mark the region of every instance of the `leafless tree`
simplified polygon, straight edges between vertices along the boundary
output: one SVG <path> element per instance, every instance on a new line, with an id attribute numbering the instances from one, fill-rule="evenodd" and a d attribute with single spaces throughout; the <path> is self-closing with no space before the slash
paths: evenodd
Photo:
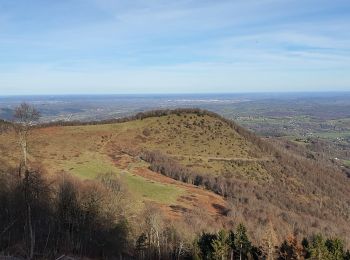
<path id="1" fill-rule="evenodd" d="M 40 117 L 40 113 L 39 112 L 35 107 L 23 102 L 17 107 L 16 108 L 14 114 L 15 122 L 14 127 L 19 137 L 19 142 L 21 147 L 23 159 L 23 165 L 25 170 L 27 170 L 27 160 L 28 140 L 28 136 L 32 127 L 34 123 L 38 121 Z"/>
<path id="2" fill-rule="evenodd" d="M 271 221 L 270 220 L 265 228 L 265 233 L 262 239 L 262 251 L 265 256 L 266 260 L 272 260 L 276 258 L 275 253 L 276 247 L 278 243 L 278 238 Z"/>
<path id="3" fill-rule="evenodd" d="M 40 114 L 38 110 L 33 106 L 26 103 L 21 103 L 15 110 L 14 115 L 15 121 L 14 128 L 17 133 L 19 137 L 19 143 L 21 147 L 22 152 L 23 160 L 20 165 L 19 169 L 19 173 L 21 176 L 22 167 L 24 167 L 25 176 L 23 181 L 24 183 L 24 189 L 23 189 L 26 207 L 26 222 L 25 227 L 27 240 L 27 256 L 29 260 L 33 258 L 35 242 L 35 233 L 33 229 L 32 222 L 32 208 L 30 196 L 31 187 L 32 187 L 30 172 L 28 169 L 27 164 L 28 136 L 35 122 L 39 120 Z"/>
<path id="4" fill-rule="evenodd" d="M 157 259 L 161 259 L 161 238 L 164 224 L 162 215 L 159 209 L 149 203 L 146 203 L 145 207 L 144 216 L 144 223 L 147 236 L 148 240 L 148 255 L 151 260 L 151 258 L 155 259 L 157 254 Z M 155 253 L 152 258 L 151 255 L 152 253 Z M 155 249 L 156 252 L 152 252 Z"/>

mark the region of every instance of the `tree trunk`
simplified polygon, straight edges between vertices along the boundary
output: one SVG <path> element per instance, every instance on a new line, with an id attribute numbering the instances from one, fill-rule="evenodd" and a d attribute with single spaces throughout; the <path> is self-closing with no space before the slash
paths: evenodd
<path id="1" fill-rule="evenodd" d="M 156 231 L 157 240 L 158 254 L 158 259 L 161 260 L 161 256 L 160 243 L 160 239 L 158 231 Z"/>
<path id="2" fill-rule="evenodd" d="M 31 209 L 29 205 L 29 212 L 30 212 L 29 216 L 29 220 L 30 236 L 30 259 L 33 259 L 34 254 L 35 240 L 35 230 L 33 230 L 32 223 L 31 213 Z"/>
<path id="3" fill-rule="evenodd" d="M 182 252 L 183 243 L 181 242 L 180 241 L 179 252 L 178 250 L 178 255 L 177 259 L 179 260 Z"/>
<path id="4" fill-rule="evenodd" d="M 24 165 L 26 171 L 27 169 L 27 146 L 26 141 L 25 139 L 22 145 L 23 153 Z"/>
<path id="5" fill-rule="evenodd" d="M 148 253 L 147 258 L 150 260 L 151 260 L 151 231 L 149 231 L 148 234 L 148 250 L 147 250 L 148 252 L 147 255 Z"/>
<path id="6" fill-rule="evenodd" d="M 24 170 L 27 170 L 27 144 L 26 135 L 27 135 L 25 131 L 26 130 L 20 130 L 19 135 L 21 150 L 22 150 L 23 162 Z"/>
<path id="7" fill-rule="evenodd" d="M 28 170 L 26 170 L 25 175 L 25 181 L 24 186 L 25 184 L 24 190 L 24 194 L 26 206 L 26 223 L 27 235 L 26 233 L 27 239 L 27 255 L 28 259 L 33 259 L 34 252 L 35 240 L 32 224 L 31 208 L 30 204 L 29 193 L 29 185 L 30 187 L 29 178 L 29 174 L 30 174 Z"/>
<path id="8" fill-rule="evenodd" d="M 28 202 L 27 207 L 27 221 L 26 219 L 27 225 L 27 232 L 28 232 L 27 236 L 29 241 L 28 242 L 27 248 L 28 252 L 27 251 L 28 257 L 28 259 L 33 259 L 34 252 L 35 240 L 32 224 L 31 217 L 31 208 Z"/>

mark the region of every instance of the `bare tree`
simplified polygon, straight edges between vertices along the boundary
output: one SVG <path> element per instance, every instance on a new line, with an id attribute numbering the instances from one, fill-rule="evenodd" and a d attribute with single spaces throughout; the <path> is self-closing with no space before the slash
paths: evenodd
<path id="1" fill-rule="evenodd" d="M 23 190 L 26 207 L 26 217 L 25 226 L 26 234 L 27 256 L 28 259 L 32 259 L 34 254 L 35 238 L 35 231 L 33 230 L 32 219 L 32 202 L 30 196 L 32 186 L 31 179 L 31 175 L 29 169 L 28 171 L 27 162 L 28 136 L 35 122 L 39 120 L 40 114 L 38 110 L 33 106 L 26 103 L 21 103 L 15 110 L 14 115 L 15 121 L 14 128 L 17 133 L 19 137 L 19 143 L 21 147 L 22 152 L 23 160 L 20 165 L 19 169 L 19 173 L 21 176 L 22 167 L 24 167 L 25 176 L 23 180 L 24 186 Z"/>
<path id="2" fill-rule="evenodd" d="M 151 255 L 155 252 L 152 250 L 156 249 L 156 254 L 158 257 L 158 259 L 161 259 L 161 234 L 163 230 L 163 217 L 160 210 L 153 205 L 149 203 L 146 203 L 144 213 L 143 212 L 144 220 L 144 224 L 148 241 L 148 258 L 151 259 L 156 257 Z"/>
<path id="3" fill-rule="evenodd" d="M 272 260 L 276 258 L 275 253 L 276 255 L 276 247 L 278 243 L 278 238 L 271 221 L 269 221 L 269 222 L 265 228 L 265 233 L 262 239 L 262 251 L 265 256 L 266 260 Z"/>
<path id="4" fill-rule="evenodd" d="M 16 108 L 14 114 L 15 122 L 14 127 L 19 137 L 19 142 L 21 147 L 23 158 L 23 165 L 25 170 L 27 170 L 27 153 L 28 145 L 27 141 L 29 133 L 34 123 L 38 121 L 40 117 L 40 113 L 39 112 L 35 107 L 23 102 L 17 107 Z"/>

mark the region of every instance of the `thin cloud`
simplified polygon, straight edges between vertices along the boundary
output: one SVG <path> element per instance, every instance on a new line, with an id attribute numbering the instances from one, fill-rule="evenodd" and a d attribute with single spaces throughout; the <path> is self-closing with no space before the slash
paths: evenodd
<path id="1" fill-rule="evenodd" d="M 305 2 L 288 0 L 208 1 L 126 1 L 96 0 L 58 1 L 54 3 L 43 1 L 34 1 L 30 4 L 23 0 L 13 0 L 10 4 L 0 5 L 0 89 L 3 93 L 16 90 L 19 94 L 29 88 L 38 93 L 46 88 L 50 91 L 83 91 L 91 92 L 94 88 L 106 92 L 143 91 L 147 89 L 157 92 L 186 89 L 191 88 L 192 92 L 208 91 L 210 87 L 223 92 L 239 90 L 241 86 L 253 92 L 283 86 L 288 89 L 305 88 L 327 90 L 333 88 L 346 90 L 350 89 L 350 33 L 348 29 L 350 25 L 350 8 L 347 1 L 319 1 L 313 0 Z"/>

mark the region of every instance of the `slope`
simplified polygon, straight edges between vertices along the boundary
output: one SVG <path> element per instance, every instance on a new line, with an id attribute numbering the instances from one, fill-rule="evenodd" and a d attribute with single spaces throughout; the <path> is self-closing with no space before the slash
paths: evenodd
<path id="1" fill-rule="evenodd" d="M 63 171 L 91 179 L 104 172 L 114 172 L 122 177 L 139 205 L 146 201 L 151 201 L 160 207 L 171 218 L 183 219 L 189 213 L 202 210 L 205 216 L 210 216 L 207 221 L 215 226 L 236 224 L 242 222 L 246 223 L 253 239 L 263 239 L 267 226 L 272 223 L 280 240 L 291 233 L 296 233 L 300 236 L 321 232 L 342 237 L 349 244 L 350 194 L 349 179 L 336 168 L 324 162 L 316 160 L 261 139 L 232 122 L 212 113 L 199 110 L 176 110 L 174 111 L 157 111 L 138 115 L 128 119 L 99 122 L 91 122 L 86 124 L 74 123 L 65 126 L 49 125 L 36 128 L 31 136 L 30 157 L 32 164 L 39 163 L 52 174 Z M 14 133 L 0 135 L 1 145 L 0 155 L 2 159 L 16 166 L 19 156 Z M 207 188 L 226 197 L 226 199 L 204 189 Z"/>

